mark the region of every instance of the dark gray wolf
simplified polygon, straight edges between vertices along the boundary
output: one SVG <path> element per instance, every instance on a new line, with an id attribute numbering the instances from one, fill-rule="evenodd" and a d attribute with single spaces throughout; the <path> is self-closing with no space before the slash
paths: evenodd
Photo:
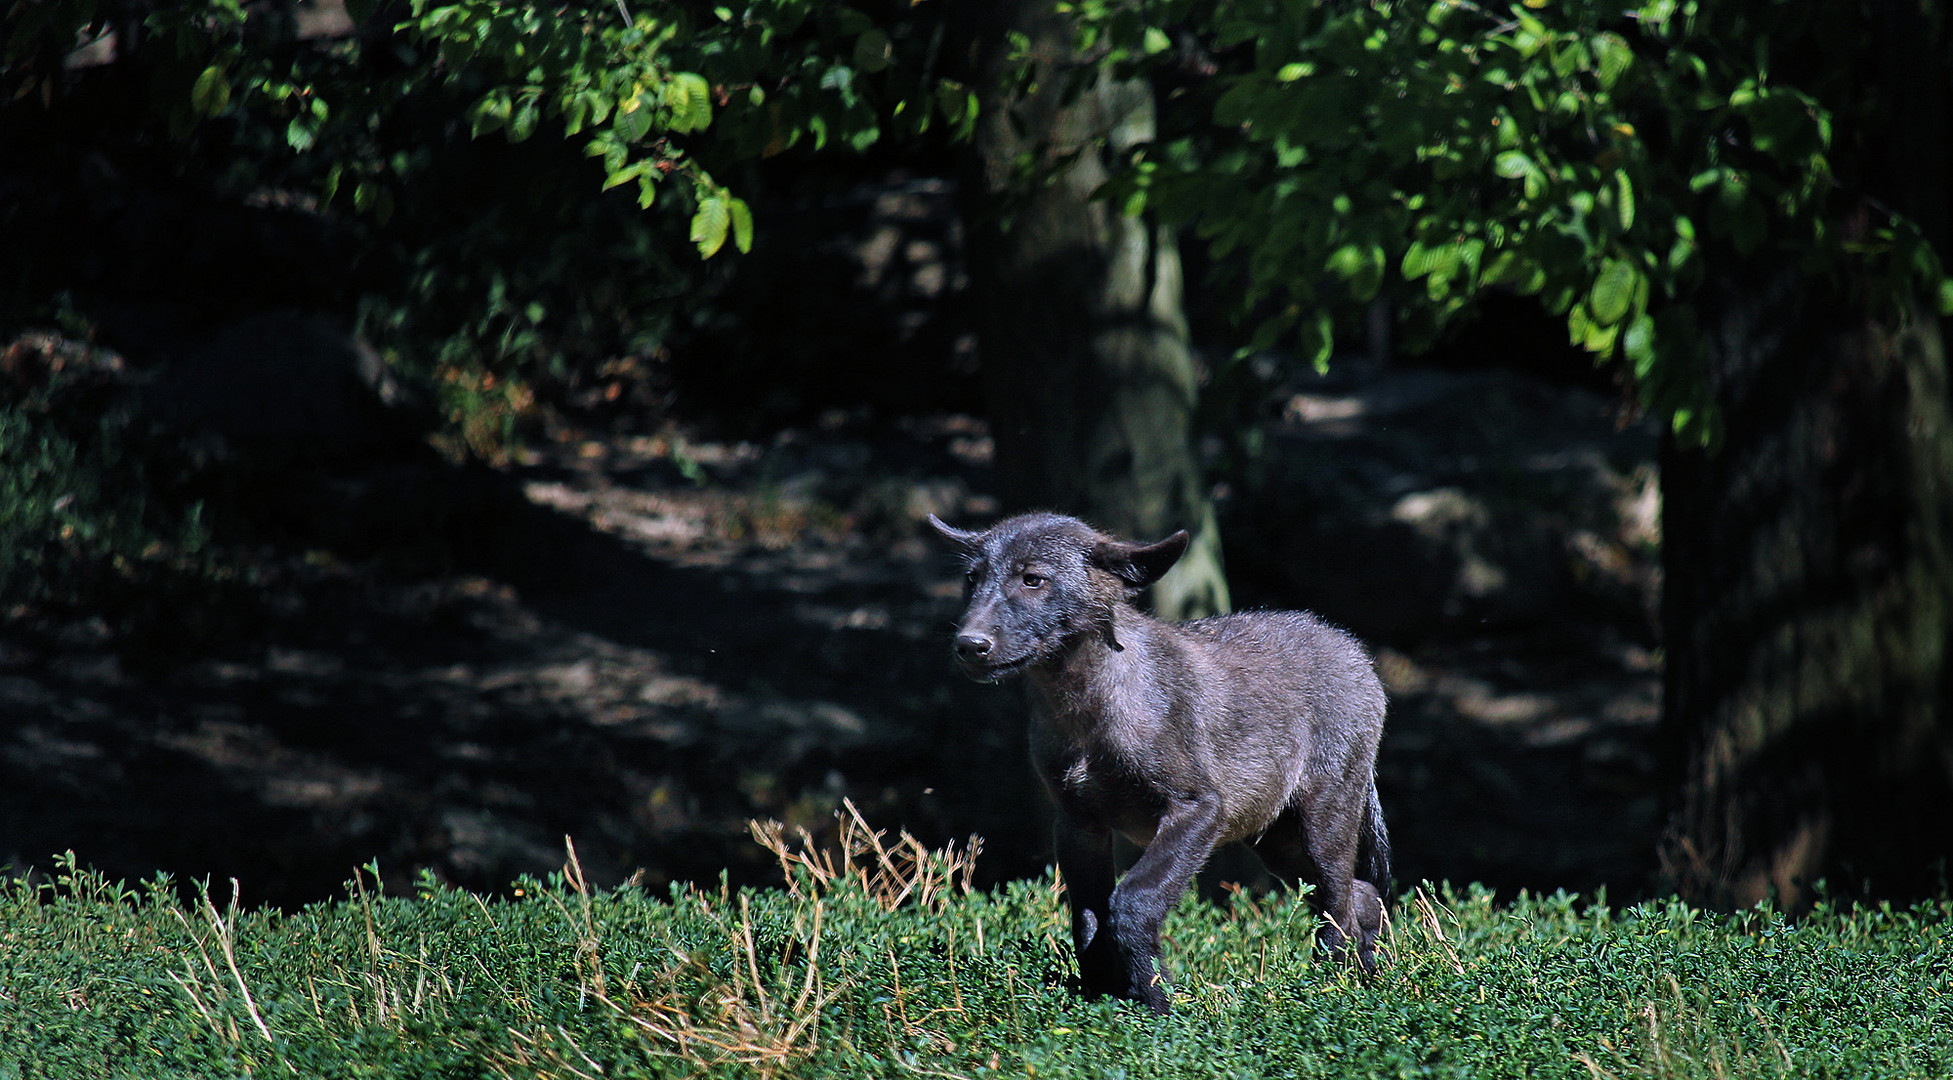
<path id="1" fill-rule="evenodd" d="M 1086 992 L 1134 999 L 1164 1013 L 1170 1000 L 1157 968 L 1160 923 L 1218 844 L 1246 840 L 1275 874 L 1311 883 L 1323 924 L 1317 939 L 1335 957 L 1354 942 L 1356 962 L 1369 971 L 1388 893 L 1388 840 L 1374 782 L 1374 763 L 1387 703 L 1370 657 L 1353 637 L 1305 612 L 1251 612 L 1170 625 L 1138 610 L 1131 601 L 1172 566 L 1189 544 L 1185 530 L 1150 545 L 1119 541 L 1073 518 L 1036 512 L 1010 518 L 980 532 L 958 530 L 931 516 L 930 525 L 967 559 L 967 607 L 955 637 L 955 658 L 969 676 L 987 683 L 1022 674 L 1029 686 L 1032 762 L 1059 811 L 1057 857 L 1068 891 L 1081 981 Z M 1122 878 L 1114 865 L 1114 834 L 1122 834 L 1145 850 Z"/>

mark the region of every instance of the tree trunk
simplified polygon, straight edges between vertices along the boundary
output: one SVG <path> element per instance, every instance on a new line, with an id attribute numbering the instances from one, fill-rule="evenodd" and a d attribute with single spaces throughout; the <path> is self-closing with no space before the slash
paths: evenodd
<path id="1" fill-rule="evenodd" d="M 1103 79 L 1085 86 L 1067 81 L 1088 69 L 1075 50 L 1070 23 L 1040 3 L 997 3 L 972 9 L 981 25 L 966 31 L 981 46 L 982 112 L 966 189 L 972 194 L 968 251 L 977 311 L 984 383 L 1004 501 L 1013 509 L 1044 508 L 1078 515 L 1111 532 L 1149 541 L 1186 527 L 1195 537 L 1186 557 L 1153 591 L 1154 606 L 1165 617 L 1185 618 L 1228 608 L 1214 509 L 1195 443 L 1194 418 L 1201 371 L 1188 344 L 1178 252 L 1170 232 L 1091 198 L 1118 156 L 1154 133 L 1153 94 L 1144 82 Z M 1009 30 L 1024 34 L 1035 62 L 1027 82 L 1017 82 L 1003 46 Z"/>
<path id="2" fill-rule="evenodd" d="M 1726 425 L 1726 442 L 1717 450 L 1670 451 L 1663 468 L 1667 677 L 1665 711 L 1674 793 L 1664 861 L 1685 896 L 1718 907 L 1744 906 L 1771 896 L 1792 909 L 1808 904 L 1814 882 L 1889 896 L 1927 893 L 1941 886 L 1935 861 L 1953 853 L 1953 731 L 1946 722 L 1953 671 L 1948 624 L 1953 616 L 1953 440 L 1945 359 L 1938 322 L 1914 309 L 1876 320 L 1799 282 L 1795 271 L 1761 272 L 1729 303 L 1711 349 L 1711 378 Z"/>
<path id="3" fill-rule="evenodd" d="M 1942 324 L 1918 299 L 1897 298 L 1867 280 L 1848 285 L 1807 275 L 1787 260 L 1737 262 L 1698 302 L 1713 318 L 1706 373 L 1725 426 L 1720 448 L 1667 452 L 1664 467 L 1665 742 L 1669 750 L 1670 813 L 1663 860 L 1685 897 L 1716 906 L 1741 906 L 1769 897 L 1794 910 L 1809 903 L 1820 878 L 1840 890 L 1894 898 L 1942 890 L 1953 843 L 1953 409 Z M 1878 2 L 1847 10 L 1840 41 L 1853 27 L 1867 32 L 1841 68 L 1835 47 L 1813 53 L 1812 73 L 1832 71 L 1831 92 L 1872 206 L 1906 213 L 1946 250 L 1946 76 L 1938 60 L 1944 28 L 1907 3 Z"/>

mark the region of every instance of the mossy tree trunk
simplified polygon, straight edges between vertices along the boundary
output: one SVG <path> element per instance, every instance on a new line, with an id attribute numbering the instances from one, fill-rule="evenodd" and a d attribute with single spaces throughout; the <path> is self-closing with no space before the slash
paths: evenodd
<path id="1" fill-rule="evenodd" d="M 1176 619 L 1228 608 L 1214 509 L 1196 444 L 1195 414 L 1201 371 L 1188 342 L 1178 251 L 1171 233 L 1091 197 L 1110 174 L 1109 163 L 1155 131 L 1152 89 L 1142 81 L 1083 80 L 1090 67 L 1075 51 L 1070 23 L 1042 3 L 1002 2 L 963 7 L 982 91 L 982 112 L 966 182 L 970 200 L 968 248 L 987 402 L 1004 499 L 1011 509 L 1043 508 L 1074 514 L 1123 536 L 1153 540 L 1187 527 L 1195 540 L 1180 564 L 1152 591 L 1155 610 Z M 1022 33 L 1034 63 L 1021 71 L 1008 58 L 1007 34 Z"/>
<path id="2" fill-rule="evenodd" d="M 1664 860 L 1685 896 L 1719 906 L 1741 906 L 1772 896 L 1791 909 L 1806 905 L 1819 878 L 1841 889 L 1899 897 L 1936 891 L 1953 849 L 1953 408 L 1942 323 L 1922 301 L 1897 301 L 1865 282 L 1828 280 L 1777 260 L 1756 259 L 1727 272 L 1702 307 L 1715 313 L 1707 374 L 1726 428 L 1719 450 L 1669 451 L 1663 469 L 1667 681 L 1665 717 L 1672 794 Z M 1903 2 L 1861 6 L 1869 32 L 1853 73 L 1854 139 L 1872 198 L 1917 220 L 1945 252 L 1948 142 L 1943 27 Z"/>

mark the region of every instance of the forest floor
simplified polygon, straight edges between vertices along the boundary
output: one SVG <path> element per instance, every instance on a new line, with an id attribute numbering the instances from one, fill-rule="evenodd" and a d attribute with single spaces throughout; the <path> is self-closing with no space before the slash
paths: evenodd
<path id="1" fill-rule="evenodd" d="M 239 878 L 245 900 L 293 905 L 333 896 L 355 867 L 374 859 L 394 889 L 422 872 L 487 891 L 561 866 L 566 835 L 594 880 L 775 882 L 778 869 L 746 832 L 755 817 L 823 831 L 846 796 L 878 827 L 906 829 L 932 844 L 981 834 L 984 882 L 1039 872 L 1048 860 L 1047 812 L 1026 767 L 1019 691 L 963 681 L 947 658 L 961 582 L 949 558 L 926 540 L 925 513 L 977 525 L 996 515 L 983 423 L 957 414 L 881 420 L 838 414 L 762 441 L 707 437 L 683 426 L 626 436 L 557 424 L 503 469 L 457 469 L 420 457 L 325 479 L 296 496 L 325 540 L 258 552 L 245 613 L 193 610 L 159 624 L 190 641 L 162 663 L 137 657 L 101 618 L 17 611 L 0 625 L 0 865 L 44 869 L 61 850 L 117 877 Z M 1413 611 L 1366 628 L 1393 701 L 1379 769 L 1400 880 L 1479 880 L 1503 889 L 1641 892 L 1654 885 L 1659 660 L 1644 607 L 1550 601 L 1502 607 L 1484 581 L 1529 576 L 1529 568 L 1473 548 L 1450 562 L 1467 583 L 1426 616 Z M 1552 485 L 1603 458 L 1610 484 L 1649 474 L 1652 440 L 1622 433 L 1596 396 L 1526 386 L 1574 421 L 1499 427 L 1515 466 L 1488 470 L 1477 451 L 1454 453 L 1456 472 L 1510 488 L 1532 483 L 1567 559 L 1648 583 L 1653 555 L 1565 520 Z M 1383 373 L 1298 394 L 1272 432 L 1291 451 L 1376 463 L 1403 457 L 1411 413 L 1516 384 L 1470 376 Z M 1356 482 L 1335 532 L 1345 552 L 1418 538 L 1469 548 L 1511 531 L 1454 476 Z M 1295 588 L 1265 573 L 1238 591 L 1251 604 L 1294 603 Z M 1243 547 L 1282 532 L 1268 515 L 1240 512 L 1230 541 Z M 1350 555 L 1333 569 L 1358 585 L 1398 574 Z M 1228 858 L 1214 878 L 1251 879 L 1252 863 Z"/>

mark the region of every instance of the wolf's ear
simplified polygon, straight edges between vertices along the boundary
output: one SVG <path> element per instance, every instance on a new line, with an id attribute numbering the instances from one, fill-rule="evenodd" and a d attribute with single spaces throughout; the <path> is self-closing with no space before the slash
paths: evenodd
<path id="1" fill-rule="evenodd" d="M 978 548 L 982 533 L 960 530 L 949 525 L 930 513 L 927 517 L 928 522 L 935 532 L 951 545 L 961 550 L 972 551 Z"/>
<path id="2" fill-rule="evenodd" d="M 1181 530 L 1160 541 L 1146 545 L 1114 540 L 1104 540 L 1095 545 L 1090 557 L 1093 563 L 1121 578 L 1132 588 L 1143 588 L 1159 580 L 1182 556 L 1191 542 L 1188 531 Z"/>

